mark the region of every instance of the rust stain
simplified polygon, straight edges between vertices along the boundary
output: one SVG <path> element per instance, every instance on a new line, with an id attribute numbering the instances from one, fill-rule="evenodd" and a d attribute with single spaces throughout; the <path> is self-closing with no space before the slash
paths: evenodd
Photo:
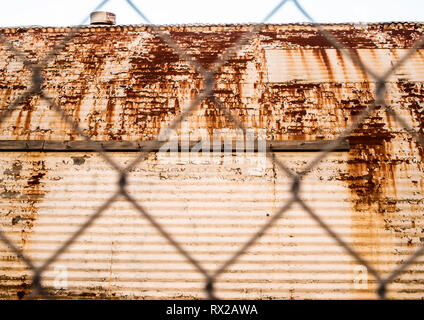
<path id="1" fill-rule="evenodd" d="M 203 89 L 201 76 L 164 43 L 144 29 L 122 29 L 112 33 L 105 28 L 82 32 L 69 45 L 63 54 L 59 54 L 46 70 L 46 88 L 56 93 L 59 104 L 80 124 L 86 124 L 86 132 L 97 140 L 149 140 L 157 136 L 162 126 L 169 124 Z M 340 63 L 344 78 L 349 80 L 349 64 L 337 49 L 337 61 L 331 61 L 324 49 L 333 46 L 310 26 L 265 26 L 255 39 L 228 60 L 216 75 L 215 97 L 249 128 L 265 128 L 268 139 L 285 140 L 302 140 L 333 139 L 373 101 L 374 88 L 366 74 L 356 66 L 357 73 L 363 77 L 363 81 L 349 82 L 334 82 L 338 75 L 332 68 L 336 62 Z M 348 169 L 335 178 L 344 181 L 349 190 L 351 233 L 354 248 L 378 269 L 385 263 L 381 247 L 392 249 L 387 234 L 396 229 L 393 217 L 401 208 L 398 199 L 402 189 L 396 182 L 398 171 L 406 173 L 411 164 L 397 154 L 397 144 L 401 135 L 379 108 L 349 136 L 351 148 L 346 164 Z M 37 205 L 46 192 L 47 167 L 41 155 L 33 157 L 30 168 L 24 168 L 19 161 L 13 163 L 4 173 L 5 178 L 0 184 L 3 199 L 20 199 L 22 203 L 15 208 L 9 219 L 10 227 L 22 229 L 20 246 L 25 247 L 37 217 Z M 211 67 L 218 57 L 248 30 L 248 26 L 182 27 L 165 27 L 171 37 L 206 68 Z M 359 49 L 408 48 L 422 31 L 422 24 L 389 25 L 372 25 L 362 28 L 327 26 L 333 35 L 355 52 Z M 307 78 L 278 83 L 268 83 L 264 49 L 286 50 L 289 63 L 302 63 L 308 67 L 303 48 L 311 49 L 327 72 L 330 80 L 313 83 Z M 420 134 L 424 134 L 424 90 L 421 80 L 397 82 L 400 107 L 408 111 Z M 188 123 L 191 129 L 205 129 L 212 135 L 214 129 L 235 128 L 230 120 L 207 98 L 190 117 Z M 34 101 L 26 101 L 12 124 L 1 127 L 2 135 L 34 138 L 38 126 Z M 27 28 L 6 36 L 12 39 L 24 41 L 29 51 L 34 51 L 33 43 L 60 39 L 65 33 L 36 32 L 31 37 Z M 0 75 L 0 101 L 9 100 L 15 79 L 4 73 Z M 76 138 L 76 133 L 59 119 L 54 134 Z M 422 172 L 423 150 L 409 139 L 407 149 L 420 155 L 421 159 L 417 165 Z M 80 296 L 88 298 L 99 297 L 98 288 L 86 289 Z M 117 73 L 119 57 L 128 57 L 123 74 Z M 413 189 L 423 191 L 423 178 L 414 176 Z M 84 165 L 84 157 L 72 157 L 73 165 Z M 419 220 L 410 220 L 407 228 L 419 229 Z M 21 299 L 26 292 L 22 283 L 17 294 Z M 410 205 L 413 212 L 420 212 L 420 206 L 415 203 Z M 412 248 L 414 243 L 404 236 L 403 241 Z M 246 87 L 253 88 L 253 94 L 247 94 Z M 254 64 L 254 77 L 249 73 Z M 274 182 L 274 201 L 277 189 Z M 363 246 L 364 238 L 370 243 Z M 137 48 L 129 49 L 129 43 Z M 69 74 L 60 74 L 70 69 Z M 109 70 L 109 63 L 115 66 Z"/>
<path id="2" fill-rule="evenodd" d="M 345 57 L 341 51 L 340 50 L 336 50 L 337 58 L 340 63 L 341 66 L 343 71 L 344 79 L 348 79 L 348 73 L 347 73 L 345 61 L 344 62 Z"/>
<path id="3" fill-rule="evenodd" d="M 21 124 L 22 114 L 22 108 L 21 111 L 20 109 L 16 120 L 15 125 L 13 129 L 13 135 L 17 136 L 18 134 L 19 136 L 19 129 Z"/>
<path id="4" fill-rule="evenodd" d="M 106 117 L 105 122 L 106 120 L 106 126 L 105 130 L 109 137 L 109 140 L 120 140 L 120 136 L 119 135 L 115 135 L 113 131 L 114 131 L 115 128 L 113 120 L 115 111 L 116 104 L 116 100 L 114 97 L 114 89 L 109 89 L 109 92 L 107 93 L 108 101 L 107 99 L 106 112 Z"/>
<path id="5" fill-rule="evenodd" d="M 340 176 L 340 180 L 346 181 L 351 192 L 352 216 L 352 225 L 351 230 L 354 248 L 378 270 L 384 267 L 385 262 L 382 256 L 390 252 L 387 246 L 391 241 L 384 232 L 387 228 L 387 219 L 397 211 L 396 179 L 395 175 L 397 160 L 392 158 L 392 141 L 394 134 L 387 129 L 385 119 L 379 114 L 383 111 L 377 109 L 370 117 L 359 126 L 349 138 L 351 149 L 347 162 L 348 172 Z M 358 115 L 364 108 L 363 101 L 355 102 L 347 108 L 352 115 Z M 368 225 L 365 229 L 363 224 Z"/>
<path id="6" fill-rule="evenodd" d="M 329 77 L 331 81 L 334 81 L 334 76 L 330 61 L 329 60 L 328 56 L 325 50 L 316 50 L 316 49 L 313 51 L 315 55 L 320 57 L 324 64 L 328 73 Z"/>
<path id="7" fill-rule="evenodd" d="M 205 32 L 199 31 L 195 32 L 191 31 L 170 31 L 170 36 L 183 47 L 185 51 L 189 53 L 207 69 L 209 69 L 221 54 L 223 53 L 235 43 L 247 32 L 245 31 L 232 31 L 213 32 Z"/>
<path id="8" fill-rule="evenodd" d="M 31 106 L 29 106 L 26 113 L 26 117 L 24 122 L 24 126 L 23 128 L 24 134 L 26 134 L 29 138 L 30 134 L 29 132 L 30 126 L 32 113 L 33 111 L 33 107 Z"/>
<path id="9" fill-rule="evenodd" d="M 10 219 L 10 223 L 12 230 L 20 230 L 20 242 L 17 247 L 25 253 L 27 245 L 30 240 L 34 225 L 38 217 L 38 205 L 42 200 L 46 194 L 46 180 L 47 170 L 45 160 L 41 153 L 37 154 L 28 155 L 28 159 L 16 160 L 12 163 L 11 167 L 3 172 L 3 178 L 0 184 L 0 188 L 4 191 L 1 194 L 3 201 L 9 202 L 8 208 L 12 208 L 8 215 Z M 16 286 L 17 296 L 21 300 L 28 292 L 29 288 L 28 283 L 29 280 L 24 277 L 21 280 L 23 284 Z M 24 163 L 29 163 L 31 167 L 24 167 Z"/>
<path id="10" fill-rule="evenodd" d="M 363 69 L 355 63 L 353 65 L 357 73 L 362 75 L 362 79 L 367 80 L 368 80 L 368 75 L 364 69 Z M 358 48 L 352 48 L 354 49 L 350 49 L 351 54 L 352 54 L 358 58 L 358 60 L 362 61 L 362 60 L 357 49 Z"/>
<path id="11" fill-rule="evenodd" d="M 403 98 L 408 107 L 411 112 L 411 116 L 416 120 L 417 126 L 417 131 L 420 135 L 424 135 L 424 89 L 422 83 L 420 83 L 409 81 L 398 81 L 397 85 L 402 93 Z M 422 161 L 424 161 L 424 150 L 422 146 L 417 143 L 417 147 Z"/>
<path id="12" fill-rule="evenodd" d="M 59 105 L 86 129 L 86 133 L 95 139 L 116 140 L 150 140 L 157 136 L 163 124 L 167 124 L 181 112 L 182 105 L 193 98 L 192 90 L 201 91 L 201 77 L 166 44 L 160 39 L 152 35 L 146 27 L 88 28 L 74 38 L 45 70 L 45 89 L 54 93 Z M 309 96 L 302 97 L 297 83 L 292 83 L 293 91 L 285 93 L 298 95 L 298 98 L 292 98 L 283 106 L 281 97 L 275 105 L 263 99 L 270 96 L 269 87 L 264 76 L 266 72 L 265 48 L 288 50 L 289 59 L 293 51 L 299 52 L 302 60 L 303 48 L 311 48 L 326 70 L 332 83 L 335 77 L 331 62 L 324 49 L 333 47 L 312 26 L 275 26 L 269 25 L 262 28 L 257 37 L 229 59 L 216 75 L 216 80 L 219 85 L 214 91 L 216 97 L 246 124 L 258 128 L 266 128 L 268 136 L 280 139 L 301 139 L 323 134 L 312 128 L 316 123 L 313 113 L 303 114 L 301 105 L 320 103 L 329 104 L 333 99 L 311 91 Z M 251 26 L 208 26 L 202 27 L 180 26 L 170 26 L 165 28 L 171 37 L 206 68 L 210 67 L 230 46 L 249 30 Z M 421 24 L 372 24 L 359 29 L 350 25 L 325 25 L 327 29 L 354 51 L 361 48 L 382 48 L 381 37 L 387 37 L 389 49 L 410 47 L 410 42 L 421 32 Z M 19 128 L 24 117 L 23 130 L 25 135 L 39 139 L 81 139 L 73 129 L 60 118 L 51 123 L 56 127 L 48 131 L 37 130 L 39 118 L 33 120 L 31 102 L 26 102 L 23 107 L 27 111 L 17 118 L 15 123 L 2 130 L 18 139 L 23 135 Z M 33 47 L 36 43 L 42 47 L 41 53 L 63 37 L 67 29 L 18 29 L 3 29 L 7 38 L 23 41 L 29 52 L 37 52 Z M 231 124 L 208 103 L 190 117 L 190 123 L 207 126 L 207 130 L 225 127 Z M 242 86 L 248 81 L 247 64 L 255 64 L 257 77 L 254 84 L 254 96 L 247 98 Z M 124 73 L 111 74 L 106 81 L 101 78 L 102 71 L 108 70 L 108 63 L 119 64 L 123 57 L 128 57 L 129 63 Z M 17 82 L 4 73 L 0 78 L 0 99 L 7 99 Z M 296 124 L 287 127 L 279 118 L 290 103 L 297 104 L 296 108 L 288 107 Z M 247 103 L 261 105 L 259 115 L 246 107 Z M 338 59 L 347 78 L 347 72 L 344 57 L 337 51 Z M 207 121 L 201 120 L 201 113 L 212 115 Z M 131 53 L 127 44 L 136 44 Z M 356 71 L 367 79 L 361 69 Z M 88 98 L 93 94 L 93 104 Z M 276 130 L 270 129 L 271 122 Z M 311 124 L 305 127 L 305 121 Z M 81 106 L 85 100 L 87 105 Z"/>

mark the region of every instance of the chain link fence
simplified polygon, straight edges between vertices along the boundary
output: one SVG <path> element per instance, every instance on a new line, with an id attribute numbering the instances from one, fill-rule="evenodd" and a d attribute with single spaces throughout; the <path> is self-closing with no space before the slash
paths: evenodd
<path id="1" fill-rule="evenodd" d="M 203 100 L 210 99 L 245 135 L 248 130 L 237 117 L 214 97 L 214 77 L 221 67 L 267 23 L 287 2 L 292 2 L 297 8 L 331 44 L 376 82 L 375 101 L 366 107 L 353 123 L 340 134 L 337 139 L 327 143 L 314 159 L 300 172 L 294 172 L 281 161 L 273 156 L 273 145 L 267 145 L 266 153 L 291 179 L 291 199 L 276 211 L 264 225 L 240 248 L 214 272 L 210 273 L 181 246 L 146 209 L 133 198 L 126 190 L 128 173 L 137 165 L 145 160 L 151 152 L 155 152 L 169 140 L 165 139 L 156 139 L 127 166 L 123 167 L 109 156 L 99 141 L 92 140 L 68 114 L 49 96 L 42 90 L 43 78 L 41 73 L 54 56 L 62 51 L 68 42 L 76 36 L 89 18 L 84 19 L 79 26 L 72 28 L 70 33 L 63 38 L 58 45 L 51 50 L 43 60 L 36 64 L 31 63 L 24 53 L 13 46 L 4 36 L 0 35 L 0 42 L 26 65 L 32 72 L 32 87 L 7 106 L 0 115 L 0 124 L 30 96 L 38 95 L 44 100 L 82 137 L 93 145 L 97 153 L 119 173 L 118 190 L 90 216 L 88 220 L 38 268 L 0 229 L 0 238 L 27 266 L 32 272 L 32 292 L 27 298 L 43 297 L 48 299 L 55 297 L 48 295 L 42 284 L 43 272 L 79 237 L 84 233 L 119 196 L 124 197 L 172 246 L 204 276 L 204 289 L 210 299 L 216 299 L 214 284 L 217 277 L 222 274 L 242 256 L 284 213 L 296 203 L 332 238 L 350 255 L 370 273 L 374 276 L 378 283 L 377 295 L 383 300 L 386 296 L 387 286 L 400 275 L 424 253 L 424 246 L 419 247 L 414 253 L 387 276 L 383 277 L 347 243 L 324 222 L 300 197 L 302 180 L 311 170 L 331 152 L 337 149 L 350 134 L 355 131 L 368 116 L 378 107 L 382 107 L 391 116 L 424 148 L 424 139 L 400 117 L 393 108 L 385 103 L 386 83 L 389 77 L 413 55 L 416 50 L 424 45 L 424 37 L 418 40 L 408 52 L 389 69 L 380 75 L 365 65 L 356 54 L 341 43 L 321 25 L 315 22 L 311 15 L 305 10 L 297 0 L 283 0 L 258 24 L 252 25 L 250 30 L 220 56 L 208 71 L 193 57 L 184 51 L 172 38 L 151 22 L 133 0 L 125 0 L 149 27 L 152 33 L 163 41 L 177 53 L 179 57 L 189 63 L 203 78 L 205 88 L 191 103 L 188 108 L 176 117 L 167 130 L 173 130 L 192 113 Z M 93 11 L 98 11 L 110 1 L 104 0 Z"/>

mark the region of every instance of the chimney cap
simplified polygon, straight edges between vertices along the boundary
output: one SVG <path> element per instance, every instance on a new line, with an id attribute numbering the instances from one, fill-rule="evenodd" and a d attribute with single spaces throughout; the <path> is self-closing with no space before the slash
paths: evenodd
<path id="1" fill-rule="evenodd" d="M 102 11 L 95 11 L 97 12 L 92 12 L 90 15 L 90 24 L 93 25 L 115 25 L 116 21 L 116 16 L 114 13 Z"/>

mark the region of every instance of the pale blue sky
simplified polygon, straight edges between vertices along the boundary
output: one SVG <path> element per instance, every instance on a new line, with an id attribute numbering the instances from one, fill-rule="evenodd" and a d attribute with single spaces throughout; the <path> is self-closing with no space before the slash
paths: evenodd
<path id="1" fill-rule="evenodd" d="M 132 0 L 153 23 L 160 24 L 209 23 L 239 23 L 260 22 L 281 0 Z M 395 21 L 424 21 L 424 0 L 357 0 L 353 1 L 341 0 L 299 0 L 300 4 L 319 22 L 372 22 Z M 0 26 L 20 26 L 31 25 L 54 26 L 67 26 L 79 24 L 102 0 L 0 0 Z M 139 24 L 144 22 L 130 7 L 125 0 L 110 0 L 103 9 L 117 14 L 117 24 Z M 290 1 L 268 22 L 275 23 L 302 22 L 307 21 Z"/>

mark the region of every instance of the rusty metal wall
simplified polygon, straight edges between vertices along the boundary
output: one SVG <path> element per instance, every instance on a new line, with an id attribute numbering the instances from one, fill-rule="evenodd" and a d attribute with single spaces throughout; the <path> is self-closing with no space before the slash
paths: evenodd
<path id="1" fill-rule="evenodd" d="M 288 177 L 269 160 L 263 173 L 252 173 L 250 156 L 231 160 L 230 164 L 210 158 L 210 163 L 202 163 L 193 158 L 174 157 L 165 161 L 153 156 L 132 172 L 128 191 L 211 273 L 244 243 L 273 213 L 279 206 L 290 198 L 290 182 Z M 61 256 L 45 272 L 43 283 L 54 296 L 76 298 L 204 298 L 202 276 L 144 219 L 123 199 L 119 199 Z M 11 239 L 38 265 L 52 255 L 115 189 L 116 173 L 95 153 L 15 153 L 2 156 L 1 165 L 4 176 L 2 187 L 1 225 Z M 366 168 L 362 171 L 350 165 L 348 153 L 334 153 L 305 179 L 304 198 L 327 223 L 383 274 L 390 272 L 399 262 L 407 258 L 423 238 L 422 230 L 423 222 L 421 198 L 413 181 L 406 174 L 412 175 L 421 183 L 422 171 L 417 164 L 395 166 L 395 172 L 381 172 L 373 179 L 383 183 L 382 192 L 364 199 L 360 191 L 372 192 Z M 361 298 L 375 298 L 376 281 L 369 275 L 367 284 L 357 286 L 355 281 L 365 270 L 317 226 L 300 207 L 294 206 L 250 249 L 216 282 L 216 293 L 222 298 L 284 299 Z M 1 298 L 15 298 L 28 293 L 31 274 L 13 253 L 1 246 Z M 422 298 L 423 259 L 391 287 L 388 294 L 389 298 Z M 313 153 L 282 153 L 277 156 L 297 170 L 314 157 Z M 67 269 L 68 290 L 55 290 L 54 281 L 62 267 Z M 116 153 L 113 157 L 125 165 L 134 154 Z M 396 175 L 396 186 L 392 184 L 388 173 Z"/>
<path id="2" fill-rule="evenodd" d="M 216 74 L 215 97 L 242 119 L 245 128 L 265 129 L 269 140 L 327 140 L 336 138 L 375 98 L 376 83 L 336 50 L 310 25 L 267 25 Z M 81 125 L 85 133 L 97 140 L 151 140 L 180 113 L 203 88 L 201 77 L 145 26 L 85 27 L 48 65 L 44 72 L 44 90 Z M 347 153 L 332 153 L 304 178 L 301 196 L 332 228 L 381 274 L 388 274 L 424 243 L 422 148 L 390 117 L 379 108 L 349 136 L 351 150 Z M 218 162 L 203 164 L 181 153 L 165 163 L 155 154 L 132 170 L 127 190 L 208 270 L 213 271 L 253 234 L 290 196 L 291 179 L 271 160 L 263 173 L 249 171 L 249 158 L 233 156 L 231 164 Z M 56 297 L 94 298 L 204 298 L 204 279 L 127 202 L 120 198 L 45 272 L 43 283 Z M 118 174 L 95 153 L 3 153 L 1 157 L 1 228 L 37 264 L 49 257 L 116 189 Z M 364 269 L 313 221 L 299 205 L 295 205 L 215 282 L 216 295 L 223 298 L 375 298 L 378 284 L 371 275 L 358 286 L 356 279 L 364 279 Z M 327 26 L 337 38 L 375 68 L 382 71 L 414 44 L 422 33 L 423 24 L 371 24 L 361 28 L 347 24 Z M 1 139 L 73 140 L 82 138 L 42 100 L 32 97 L 0 124 Z M 416 54 L 388 80 L 387 100 L 408 123 L 423 133 L 422 105 L 424 60 L 420 49 Z M 249 26 L 171 26 L 162 28 L 207 68 L 218 55 L 248 30 Z M 213 103 L 207 100 L 177 129 L 180 135 L 194 140 L 211 136 L 214 129 L 227 129 L 228 136 L 236 135 L 235 127 Z M 70 30 L 50 28 L 1 29 L 6 38 L 36 61 Z M 4 48 L 0 48 L 0 105 L 4 107 L 31 85 L 31 72 Z M 2 243 L 0 275 L 1 298 L 22 298 L 28 293 L 31 271 Z M 424 298 L 422 258 L 388 288 L 389 298 Z M 295 170 L 300 170 L 316 153 L 287 153 L 275 154 Z M 68 290 L 54 289 L 55 266 L 67 267 Z M 115 153 L 110 156 L 123 164 L 128 164 L 135 154 Z"/>
<path id="3" fill-rule="evenodd" d="M 114 27 L 86 27 L 50 61 L 43 73 L 43 88 L 94 140 L 149 140 L 157 137 L 160 129 L 166 127 L 203 89 L 203 77 L 146 27 L 138 26 L 118 26 Z M 375 82 L 338 50 L 326 48 L 330 45 L 321 34 L 309 26 L 267 25 L 216 74 L 215 96 L 238 117 L 247 128 L 261 128 L 267 130 L 267 139 L 332 139 L 350 123 L 354 115 L 375 98 Z M 422 24 L 376 24 L 361 28 L 350 25 L 335 25 L 328 29 L 347 46 L 355 49 L 364 61 L 382 72 L 411 47 L 423 29 Z M 24 107 L 14 112 L 1 126 L 1 136 L 6 139 L 66 140 L 83 139 L 37 95 L 25 103 Z M 209 67 L 221 53 L 249 29 L 248 25 L 242 26 L 178 26 L 164 28 L 186 51 L 194 56 L 205 67 Z M 26 29 L 2 29 L 3 34 L 35 62 L 42 58 L 70 30 L 53 28 L 30 28 Z M 2 45 L 0 63 L 0 101 L 3 108 L 31 86 L 31 71 Z M 396 105 L 408 106 L 418 99 L 424 66 L 422 50 L 418 50 L 389 80 L 397 85 L 393 89 Z M 194 138 L 211 133 L 213 129 L 236 128 L 213 103 L 206 99 L 181 127 Z"/>

